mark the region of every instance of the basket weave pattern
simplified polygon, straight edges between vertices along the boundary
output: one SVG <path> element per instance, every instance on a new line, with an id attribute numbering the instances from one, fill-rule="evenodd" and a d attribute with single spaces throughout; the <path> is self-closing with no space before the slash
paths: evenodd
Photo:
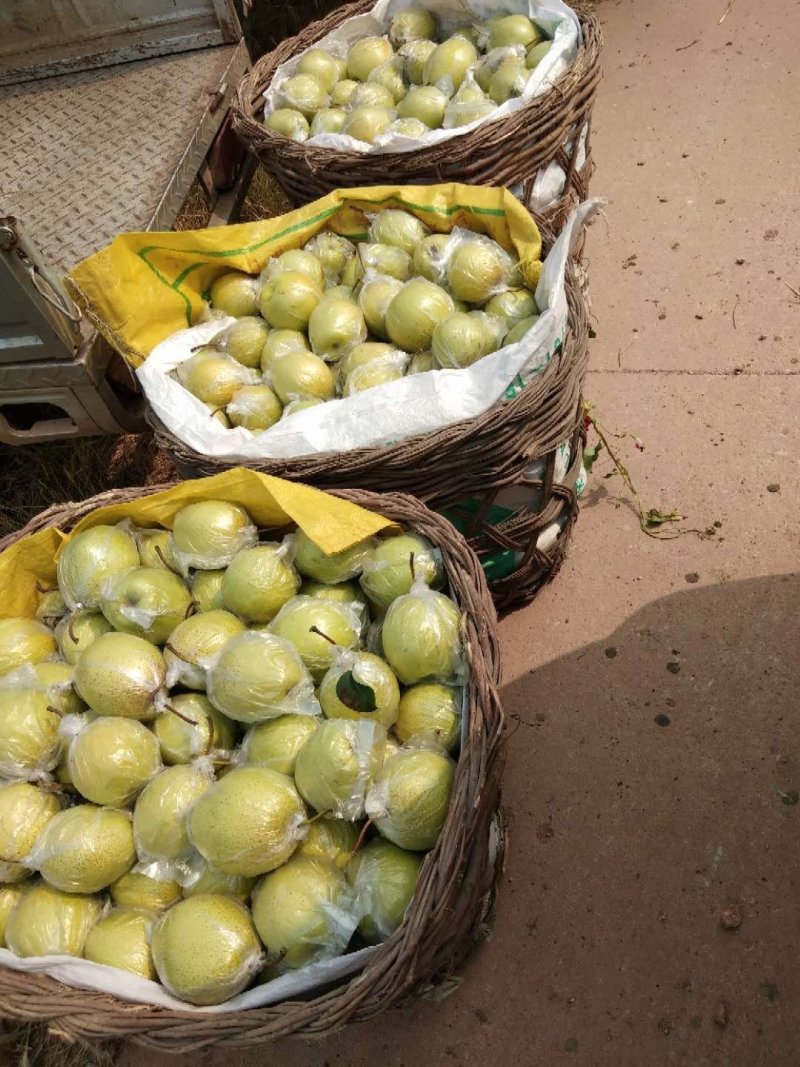
<path id="1" fill-rule="evenodd" d="M 572 66 L 548 90 L 506 118 L 481 124 L 475 130 L 436 145 L 411 152 L 367 155 L 295 142 L 266 127 L 263 122 L 264 92 L 270 85 L 278 66 L 307 49 L 347 19 L 371 10 L 374 0 L 358 0 L 313 23 L 256 62 L 240 83 L 233 108 L 233 123 L 238 134 L 297 207 L 339 188 L 373 185 L 459 183 L 496 186 L 524 186 L 522 200 L 528 205 L 536 173 L 552 162 L 559 162 L 567 177 L 562 197 L 539 218 L 558 233 L 572 208 L 586 198 L 592 170 L 589 137 L 591 114 L 600 77 L 601 31 L 593 13 L 579 12 L 584 42 Z M 586 127 L 586 162 L 577 170 L 578 134 Z"/>
<path id="2" fill-rule="evenodd" d="M 440 839 L 423 864 L 417 891 L 401 928 L 383 944 L 358 975 L 303 1000 L 223 1014 L 177 1011 L 121 1001 L 111 996 L 69 988 L 50 978 L 0 968 L 0 1017 L 25 1022 L 45 1022 L 53 1033 L 69 1040 L 102 1041 L 125 1039 L 163 1051 L 184 1053 L 224 1042 L 226 1048 L 241 1048 L 289 1034 L 322 1034 L 351 1021 L 364 1020 L 453 973 L 473 944 L 486 933 L 486 915 L 502 860 L 502 850 L 491 859 L 492 824 L 499 807 L 505 728 L 497 690 L 499 679 L 499 653 L 495 614 L 480 565 L 454 527 L 413 498 L 406 495 L 348 491 L 337 494 L 416 530 L 441 548 L 450 586 L 464 618 L 464 635 L 470 658 L 467 732 L 457 765 L 451 805 Z M 166 485 L 108 492 L 78 504 L 61 504 L 39 515 L 21 531 L 0 541 L 0 552 L 19 539 L 49 526 L 69 530 L 80 518 L 102 506 L 120 504 L 170 487 Z"/>

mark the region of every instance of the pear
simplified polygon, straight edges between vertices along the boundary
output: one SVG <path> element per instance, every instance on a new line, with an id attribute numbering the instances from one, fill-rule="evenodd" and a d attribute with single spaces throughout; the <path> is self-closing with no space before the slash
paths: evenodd
<path id="1" fill-rule="evenodd" d="M 206 690 L 206 670 L 230 638 L 245 631 L 245 626 L 231 611 L 215 609 L 191 616 L 178 624 L 171 634 L 164 650 L 164 656 L 167 668 L 167 687 L 171 688 L 178 684 L 189 689 Z M 252 549 L 239 554 L 238 559 L 250 552 L 259 550 Z"/>
<path id="2" fill-rule="evenodd" d="M 358 297 L 364 316 L 365 320 L 370 332 L 381 338 L 387 338 L 386 325 L 386 316 L 390 303 L 402 288 L 403 283 L 399 279 L 384 275 L 377 275 L 365 281 Z M 357 349 L 363 349 L 366 345 L 358 345 Z"/>
<path id="3" fill-rule="evenodd" d="M 0 884 L 0 948 L 5 947 L 6 943 L 5 938 L 6 929 L 9 917 L 14 907 L 21 898 L 27 886 L 20 884 Z"/>
<path id="4" fill-rule="evenodd" d="M 297 849 L 295 855 L 325 860 L 341 869 L 345 867 L 357 843 L 360 832 L 359 824 L 335 818 L 318 818 L 309 825 L 307 833 Z"/>
<path id="5" fill-rule="evenodd" d="M 326 92 L 330 92 L 338 81 L 338 68 L 335 58 L 328 52 L 320 48 L 313 48 L 303 54 L 296 68 L 298 74 L 309 74 L 315 77 L 322 85 Z"/>
<path id="6" fill-rule="evenodd" d="M 293 776 L 297 754 L 305 742 L 315 731 L 322 721 L 318 716 L 287 714 L 252 726 L 246 733 L 241 745 L 240 756 L 242 763 L 263 766 L 289 776 Z"/>
<path id="7" fill-rule="evenodd" d="M 303 114 L 293 108 L 277 108 L 269 114 L 265 121 L 267 127 L 296 142 L 302 142 L 308 139 L 310 131 L 309 124 Z M 258 305 L 255 301 L 252 310 L 257 310 Z"/>
<path id="8" fill-rule="evenodd" d="M 266 323 L 259 316 L 246 316 L 240 318 L 226 330 L 218 342 L 230 356 L 245 367 L 254 368 L 259 368 L 263 347 L 268 338 L 269 329 Z"/>
<path id="9" fill-rule="evenodd" d="M 460 690 L 436 683 L 412 685 L 403 694 L 400 700 L 397 720 L 393 727 L 400 742 L 433 742 L 451 753 L 457 750 L 461 736 L 461 717 Z"/>
<path id="10" fill-rule="evenodd" d="M 331 93 L 330 102 L 333 107 L 345 109 L 351 104 L 353 97 L 359 86 L 359 82 L 349 78 L 345 78 L 338 82 L 334 87 Z"/>
<path id="11" fill-rule="evenodd" d="M 34 664 L 49 658 L 54 658 L 58 650 L 52 632 L 46 625 L 33 619 L 23 618 L 0 619 L 0 677 L 27 663 Z"/>
<path id="12" fill-rule="evenodd" d="M 137 800 L 133 816 L 133 831 L 137 854 L 142 864 L 152 865 L 152 871 L 162 877 L 170 877 L 190 855 L 191 847 L 186 829 L 188 813 L 213 784 L 213 776 L 193 765 L 175 765 L 164 770 L 150 781 Z"/>
<path id="13" fill-rule="evenodd" d="M 309 738 L 298 753 L 295 766 L 295 781 L 302 798 L 318 812 L 351 821 L 360 818 L 364 812 L 365 797 L 382 763 L 386 732 L 378 722 L 354 721 L 338 718 L 324 722 Z"/>
<path id="14" fill-rule="evenodd" d="M 347 77 L 362 82 L 367 80 L 371 71 L 389 61 L 394 53 L 392 46 L 387 39 L 376 36 L 367 36 L 356 41 L 350 48 L 347 55 Z"/>
<path id="15" fill-rule="evenodd" d="M 233 638 L 227 643 L 207 673 L 207 690 L 209 699 L 218 710 L 231 719 L 248 724 L 264 721 L 291 712 L 318 713 L 318 705 L 312 694 L 311 682 L 297 652 L 288 641 L 270 633 L 250 631 Z"/>
<path id="16" fill-rule="evenodd" d="M 203 500 L 181 508 L 174 518 L 173 533 L 176 558 L 185 574 L 189 568 L 214 571 L 227 566 L 238 552 L 255 544 L 257 540 L 257 531 L 245 509 L 237 505 L 218 500 Z"/>
<path id="17" fill-rule="evenodd" d="M 131 869 L 136 860 L 130 814 L 114 808 L 80 804 L 56 815 L 51 819 L 38 839 L 31 856 L 31 863 L 51 886 L 66 893 L 94 893 L 105 888 Z"/>
<path id="18" fill-rule="evenodd" d="M 367 797 L 366 810 L 383 836 L 401 848 L 417 851 L 428 850 L 436 844 L 448 812 L 455 774 L 455 763 L 442 752 L 426 749 L 401 750 L 385 763 Z"/>
<path id="19" fill-rule="evenodd" d="M 377 138 L 388 130 L 397 113 L 389 106 L 361 106 L 354 107 L 349 113 L 348 118 L 343 129 L 343 133 L 365 143 L 372 144 Z M 391 101 L 391 94 L 381 86 L 377 85 L 360 86 L 353 97 L 364 96 L 359 90 L 368 89 L 375 93 L 382 91 Z"/>
<path id="20" fill-rule="evenodd" d="M 60 620 L 55 629 L 55 634 L 61 653 L 70 665 L 76 665 L 83 651 L 100 636 L 113 630 L 112 624 L 99 612 L 78 610 Z"/>
<path id="21" fill-rule="evenodd" d="M 191 592 L 199 613 L 203 613 L 223 608 L 222 595 L 221 591 L 224 574 L 224 569 L 216 570 L 197 570 L 190 579 Z"/>
<path id="22" fill-rule="evenodd" d="M 272 387 L 283 403 L 287 404 L 295 399 L 316 398 L 322 400 L 333 399 L 335 390 L 334 378 L 327 364 L 314 354 L 299 349 L 288 352 L 275 361 L 269 373 Z"/>
<path id="23" fill-rule="evenodd" d="M 178 576 L 167 570 L 147 567 L 136 567 L 111 580 L 104 589 L 100 605 L 104 616 L 118 632 L 129 633 L 142 637 L 155 644 L 163 644 L 178 624 L 186 618 L 192 603 L 191 596 L 186 586 Z"/>
<path id="24" fill-rule="evenodd" d="M 58 584 L 66 603 L 71 609 L 82 608 L 92 611 L 98 611 L 103 587 L 107 580 L 139 564 L 139 553 L 134 539 L 123 528 L 104 525 L 98 525 L 72 536 L 61 550 L 57 564 Z"/>
<path id="25" fill-rule="evenodd" d="M 528 48 L 536 44 L 542 39 L 542 35 L 537 26 L 527 16 L 519 15 L 509 15 L 494 22 L 491 27 L 489 44 L 490 48 L 494 48 L 513 45 L 521 45 Z"/>
<path id="26" fill-rule="evenodd" d="M 156 736 L 141 723 L 133 719 L 101 716 L 82 726 L 69 745 L 67 766 L 72 784 L 88 800 L 95 804 L 122 808 L 131 803 L 142 790 L 162 769 L 159 744 Z"/>
<path id="27" fill-rule="evenodd" d="M 437 324 L 433 334 L 431 348 L 434 359 L 439 367 L 447 369 L 458 369 L 470 366 L 495 350 L 497 346 L 497 332 L 493 327 L 489 316 L 477 311 L 466 313 L 457 311 Z"/>
<path id="28" fill-rule="evenodd" d="M 223 274 L 216 278 L 210 288 L 210 300 L 212 308 L 234 317 L 253 316 L 257 310 L 257 287 L 255 279 L 245 273 L 237 271 L 231 271 Z"/>
<path id="29" fill-rule="evenodd" d="M 483 304 L 494 294 L 506 288 L 512 265 L 511 259 L 497 243 L 487 238 L 476 236 L 458 242 L 449 259 L 447 271 L 448 286 L 455 297 L 471 304 Z"/>
<path id="30" fill-rule="evenodd" d="M 379 657 L 367 652 L 342 653 L 338 662 L 330 668 L 321 681 L 319 689 L 319 702 L 327 719 L 339 718 L 380 722 L 386 729 L 390 728 L 397 718 L 401 692 L 396 677 L 386 662 Z"/>
<path id="31" fill-rule="evenodd" d="M 35 665 L 27 664 L 12 671 L 0 678 L 0 689 L 34 689 L 46 695 L 50 705 L 63 715 L 78 714 L 86 710 L 86 706 L 73 689 L 73 669 L 68 663 L 61 661 L 43 661 Z"/>
<path id="32" fill-rule="evenodd" d="M 417 119 L 430 129 L 436 129 L 441 127 L 448 100 L 448 96 L 435 86 L 418 86 L 411 89 L 406 96 L 400 103 L 397 110 L 400 117 Z M 416 246 L 412 245 L 407 251 L 412 254 Z M 422 238 L 426 235 L 427 231 L 423 231 Z"/>
<path id="33" fill-rule="evenodd" d="M 361 308 L 353 300 L 339 297 L 326 295 L 313 311 L 308 324 L 308 334 L 314 354 L 329 362 L 336 361 L 349 352 L 352 348 L 366 340 L 367 328 Z"/>
<path id="34" fill-rule="evenodd" d="M 436 284 L 442 284 L 446 274 L 446 263 L 449 252 L 453 245 L 452 239 L 448 235 L 440 234 L 431 234 L 419 242 L 413 253 L 413 262 L 415 273 Z"/>
<path id="35" fill-rule="evenodd" d="M 235 392 L 244 385 L 254 384 L 257 379 L 256 372 L 246 367 L 225 353 L 206 350 L 198 352 L 178 365 L 175 373 L 180 384 L 201 401 L 215 408 L 227 405 L 231 400 Z"/>
<path id="36" fill-rule="evenodd" d="M 189 763 L 197 757 L 216 753 L 221 758 L 234 747 L 236 739 L 236 728 L 234 723 L 216 709 L 205 696 L 195 692 L 171 696 L 167 710 L 159 715 L 153 723 L 153 730 L 159 742 L 163 761 L 169 765 Z"/>
<path id="37" fill-rule="evenodd" d="M 306 810 L 293 782 L 289 777 L 263 767 L 242 765 L 230 771 L 198 800 L 188 817 L 189 839 L 198 852 L 214 867 L 222 872 L 250 877 L 275 869 L 288 859 L 305 833 Z"/>
<path id="38" fill-rule="evenodd" d="M 309 122 L 316 112 L 327 106 L 329 96 L 324 86 L 314 75 L 300 73 L 285 79 L 280 85 L 276 93 L 276 102 L 279 106 L 292 108 L 300 112 Z"/>
<path id="39" fill-rule="evenodd" d="M 283 410 L 282 405 L 274 391 L 266 384 L 256 384 L 242 387 L 235 393 L 226 410 L 232 425 L 244 427 L 255 433 L 268 429 L 281 419 Z"/>
<path id="40" fill-rule="evenodd" d="M 261 368 L 263 372 L 269 371 L 277 360 L 288 352 L 298 349 L 306 351 L 310 351 L 308 339 L 305 334 L 296 330 L 286 330 L 272 329 L 263 347 L 261 357 Z"/>
<path id="41" fill-rule="evenodd" d="M 0 883 L 16 883 L 26 878 L 33 872 L 21 862 L 30 854 L 37 839 L 48 823 L 62 809 L 58 797 L 26 782 L 10 782 L 0 785 L 0 867 Z"/>
<path id="42" fill-rule="evenodd" d="M 321 263 L 326 281 L 329 285 L 338 284 L 341 279 L 342 273 L 347 263 L 355 254 L 356 250 L 354 244 L 346 238 L 336 233 L 321 231 L 305 245 L 306 252 L 313 254 Z"/>
<path id="43" fill-rule="evenodd" d="M 278 274 L 289 271 L 297 272 L 304 275 L 314 283 L 318 288 L 322 289 L 324 282 L 324 273 L 322 265 L 309 249 L 291 249 L 270 260 L 266 272 L 267 280 Z"/>
<path id="44" fill-rule="evenodd" d="M 271 621 L 283 605 L 297 593 L 300 585 L 300 579 L 290 560 L 286 549 L 276 542 L 264 542 L 237 555 L 226 570 L 222 585 L 222 599 L 226 608 L 248 622 L 262 623 Z"/>
<path id="45" fill-rule="evenodd" d="M 433 332 L 438 322 L 454 311 L 453 298 L 442 288 L 424 278 L 417 277 L 406 283 L 389 305 L 386 315 L 386 329 L 390 340 L 405 352 L 413 353 L 430 349 Z"/>
<path id="46" fill-rule="evenodd" d="M 35 689 L 1 689 L 0 694 L 0 775 L 7 778 L 33 779 L 40 778 L 56 766 L 60 753 L 59 729 L 60 714 L 53 710 L 47 695 Z"/>
<path id="47" fill-rule="evenodd" d="M 154 911 L 129 907 L 115 907 L 102 917 L 90 931 L 85 943 L 84 958 L 92 962 L 118 968 L 148 980 L 155 980 L 157 976 L 152 962 L 149 944 L 152 931 L 158 917 Z"/>
<path id="48" fill-rule="evenodd" d="M 400 848 L 386 840 L 375 839 L 354 855 L 347 867 L 347 876 L 355 893 L 357 910 L 361 915 L 359 929 L 367 942 L 376 944 L 390 937 L 400 925 L 416 888 L 423 857 Z"/>
<path id="49" fill-rule="evenodd" d="M 153 961 L 162 984 L 175 996 L 194 1005 L 205 1006 L 224 1002 L 242 991 L 250 982 L 261 965 L 261 947 L 249 912 L 245 906 L 231 897 L 217 894 L 204 894 L 180 902 L 163 915 L 153 931 L 151 945 Z"/>
<path id="50" fill-rule="evenodd" d="M 333 585 L 347 580 L 359 574 L 372 545 L 371 541 L 362 541 L 336 554 L 326 554 L 303 530 L 298 530 L 295 536 L 294 547 L 295 551 L 294 565 L 301 574 L 318 582 Z"/>
<path id="51" fill-rule="evenodd" d="M 424 69 L 424 81 L 426 85 L 435 85 L 443 88 L 446 85 L 450 92 L 459 88 L 467 73 L 477 61 L 478 55 L 476 48 L 471 42 L 461 37 L 453 37 L 438 46 L 427 59 Z"/>
<path id="52" fill-rule="evenodd" d="M 341 648 L 354 648 L 358 646 L 363 620 L 363 614 L 356 604 L 343 604 L 311 597 L 297 597 L 285 604 L 271 624 L 272 632 L 288 641 L 297 651 L 305 666 L 316 682 L 320 681 L 334 660 L 337 645 Z"/>
<path id="53" fill-rule="evenodd" d="M 138 546 L 141 564 L 146 567 L 159 568 L 177 573 L 179 568 L 174 558 L 172 533 L 168 530 L 158 529 L 138 529 L 134 528 L 132 532 Z"/>
<path id="54" fill-rule="evenodd" d="M 260 302 L 261 313 L 271 327 L 279 329 L 296 330 L 306 330 L 313 310 L 321 300 L 323 295 L 321 286 L 301 271 L 282 271 L 269 280 L 261 291 Z"/>
<path id="55" fill-rule="evenodd" d="M 435 51 L 436 45 L 433 40 L 419 39 L 408 42 L 400 47 L 398 54 L 404 61 L 404 73 L 406 78 L 412 86 L 419 86 L 423 83 L 425 63 L 433 51 Z"/>
<path id="56" fill-rule="evenodd" d="M 187 871 L 182 874 L 183 895 L 186 899 L 203 894 L 220 894 L 233 897 L 244 904 L 248 902 L 257 878 L 223 873 L 208 864 L 198 852 L 187 862 Z"/>
<path id="57" fill-rule="evenodd" d="M 409 592 L 391 602 L 382 625 L 382 647 L 386 659 L 402 683 L 408 685 L 428 680 L 449 683 L 456 681 L 463 671 L 463 651 L 460 633 L 461 615 L 455 603 L 449 597 L 429 589 L 420 578 Z"/>
<path id="58" fill-rule="evenodd" d="M 408 7 L 393 16 L 389 29 L 389 41 L 396 49 L 418 39 L 433 39 L 437 36 L 438 28 L 435 16 L 425 8 L 419 7 Z"/>
<path id="59" fill-rule="evenodd" d="M 181 888 L 177 882 L 154 878 L 144 873 L 129 871 L 114 882 L 110 887 L 111 898 L 115 905 L 147 909 L 156 912 L 164 911 L 182 898 Z"/>
<path id="60" fill-rule="evenodd" d="M 26 888 L 10 914 L 6 925 L 5 940 L 8 947 L 18 957 L 30 957 L 55 955 L 81 957 L 90 931 L 103 912 L 103 901 L 99 897 L 66 893 L 44 883 L 38 882 Z"/>
<path id="61" fill-rule="evenodd" d="M 358 586 L 353 582 L 343 582 L 331 584 L 306 579 L 301 586 L 299 595 L 334 601 L 342 603 L 352 603 L 359 604 L 366 608 L 367 604 L 366 600 Z"/>
<path id="62" fill-rule="evenodd" d="M 98 638 L 82 655 L 75 669 L 74 685 L 78 693 L 91 709 L 100 715 L 123 716 L 135 719 L 146 720 L 153 718 L 157 711 L 156 702 L 162 695 L 166 676 L 166 666 L 161 652 L 148 641 L 134 635 L 119 633 L 107 633 Z"/>

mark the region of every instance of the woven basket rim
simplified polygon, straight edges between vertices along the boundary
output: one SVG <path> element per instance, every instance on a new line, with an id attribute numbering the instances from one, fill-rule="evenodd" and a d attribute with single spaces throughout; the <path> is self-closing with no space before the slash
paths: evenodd
<path id="1" fill-rule="evenodd" d="M 341 490 L 333 494 L 409 525 L 441 547 L 451 588 L 462 610 L 471 669 L 468 687 L 470 716 L 466 738 L 458 761 L 451 805 L 442 835 L 424 863 L 418 891 L 402 925 L 355 976 L 314 997 L 261 1008 L 212 1015 L 123 1002 L 112 996 L 67 987 L 47 976 L 28 974 L 0 967 L 0 1017 L 48 1023 L 58 1032 L 77 1040 L 113 1040 L 125 1038 L 166 1051 L 183 1052 L 224 1041 L 227 1047 L 241 1047 L 292 1033 L 316 1033 L 336 1028 L 351 1019 L 364 1019 L 405 998 L 417 987 L 459 963 L 483 919 L 482 908 L 498 873 L 500 857 L 489 867 L 488 843 L 491 824 L 498 809 L 505 734 L 505 723 L 498 695 L 500 664 L 496 617 L 480 564 L 460 534 L 443 518 L 428 510 L 418 499 L 402 494 L 380 494 L 364 490 Z M 29 534 L 54 525 L 66 530 L 95 509 L 151 495 L 181 483 L 173 482 L 154 486 L 112 490 L 78 503 L 59 504 L 36 516 L 23 529 L 0 540 L 0 552 Z M 449 898 L 449 923 L 442 918 L 442 897 Z"/>

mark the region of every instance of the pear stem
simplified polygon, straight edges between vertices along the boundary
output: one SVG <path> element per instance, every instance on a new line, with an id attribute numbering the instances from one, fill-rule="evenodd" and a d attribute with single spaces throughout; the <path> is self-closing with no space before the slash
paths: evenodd
<path id="1" fill-rule="evenodd" d="M 70 639 L 74 644 L 78 645 L 78 638 L 75 633 L 73 626 L 74 618 L 74 613 L 69 615 L 67 625 L 67 631 Z"/>
<path id="2" fill-rule="evenodd" d="M 43 586 L 38 580 L 35 584 L 35 588 L 38 593 L 43 595 L 49 593 L 58 591 L 58 586 L 53 587 Z"/>
<path id="3" fill-rule="evenodd" d="M 304 824 L 306 827 L 310 826 L 317 821 L 322 818 L 329 817 L 332 813 L 330 809 L 325 811 L 319 812 L 314 816 L 306 820 Z"/>
<path id="4" fill-rule="evenodd" d="M 197 669 L 203 669 L 201 664 L 190 660 L 179 652 L 169 643 L 169 642 L 165 642 L 164 648 L 172 653 L 177 658 L 188 665 Z"/>
<path id="5" fill-rule="evenodd" d="M 195 600 L 190 600 L 189 604 L 187 607 L 186 612 L 184 616 L 184 621 L 194 614 L 199 606 Z"/>
<path id="6" fill-rule="evenodd" d="M 409 557 L 409 562 L 412 579 L 412 584 L 415 579 L 415 567 L 414 569 L 415 555 L 412 550 Z"/>
<path id="7" fill-rule="evenodd" d="M 326 634 L 317 627 L 315 626 L 311 626 L 308 631 L 318 635 L 325 639 L 330 645 L 336 646 L 337 642 L 332 639 Z"/>
<path id="8" fill-rule="evenodd" d="M 169 704 L 165 704 L 167 711 L 173 714 L 186 723 L 195 726 L 199 725 L 197 721 L 185 715 Z"/>
<path id="9" fill-rule="evenodd" d="M 287 955 L 287 949 L 283 948 L 276 954 L 271 954 L 268 949 L 264 966 L 266 967 L 278 965 Z"/>
<path id="10" fill-rule="evenodd" d="M 52 705 L 47 704 L 47 710 L 61 718 L 65 717 L 63 711 L 59 709 Z"/>
<path id="11" fill-rule="evenodd" d="M 163 564 L 166 569 L 173 573 L 175 573 L 173 569 L 168 562 L 160 546 L 156 544 L 154 547 L 155 554 L 157 555 Z"/>
<path id="12" fill-rule="evenodd" d="M 373 820 L 368 818 L 361 831 L 354 847 L 351 853 L 351 857 L 357 853 L 362 845 L 368 831 L 373 824 Z"/>

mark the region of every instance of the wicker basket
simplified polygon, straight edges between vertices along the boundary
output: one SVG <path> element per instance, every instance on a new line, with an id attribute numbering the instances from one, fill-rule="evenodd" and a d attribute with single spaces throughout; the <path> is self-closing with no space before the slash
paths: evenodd
<path id="1" fill-rule="evenodd" d="M 48 977 L 0 968 L 0 1017 L 23 1022 L 45 1022 L 55 1034 L 71 1040 L 102 1041 L 126 1039 L 164 1051 L 185 1052 L 216 1044 L 237 1049 L 289 1034 L 320 1034 L 352 1021 L 363 1020 L 453 974 L 473 945 L 486 934 L 495 880 L 502 866 L 502 836 L 496 831 L 504 747 L 504 720 L 498 697 L 499 654 L 495 614 L 480 565 L 455 528 L 415 499 L 406 495 L 347 491 L 336 494 L 417 530 L 441 548 L 451 589 L 463 613 L 470 663 L 467 730 L 457 766 L 451 805 L 440 839 L 423 864 L 417 891 L 401 928 L 379 948 L 357 976 L 298 1001 L 222 1014 L 177 1011 L 121 1001 L 113 997 L 67 987 Z M 169 485 L 107 492 L 83 502 L 56 506 L 34 518 L 23 530 L 0 541 L 0 552 L 21 538 L 49 526 L 69 530 L 79 519 L 102 506 L 121 503 L 168 489 Z"/>
<path id="2" fill-rule="evenodd" d="M 551 88 L 505 119 L 486 123 L 464 135 L 418 151 L 370 156 L 295 142 L 269 129 L 263 124 L 264 91 L 270 86 L 278 66 L 308 48 L 347 19 L 370 10 L 375 0 L 357 0 L 309 26 L 258 61 L 240 83 L 233 109 L 233 123 L 238 134 L 278 182 L 295 207 L 305 204 L 338 188 L 390 184 L 429 184 L 453 181 L 476 185 L 523 187 L 522 201 L 528 206 L 536 173 L 552 162 L 558 162 L 567 176 L 561 199 L 538 218 L 558 233 L 574 206 L 586 198 L 592 170 L 589 136 L 591 114 L 600 77 L 601 32 L 596 17 L 589 12 L 579 12 L 584 42 L 574 63 Z M 586 159 L 579 171 L 576 166 L 580 130 L 586 129 Z"/>

